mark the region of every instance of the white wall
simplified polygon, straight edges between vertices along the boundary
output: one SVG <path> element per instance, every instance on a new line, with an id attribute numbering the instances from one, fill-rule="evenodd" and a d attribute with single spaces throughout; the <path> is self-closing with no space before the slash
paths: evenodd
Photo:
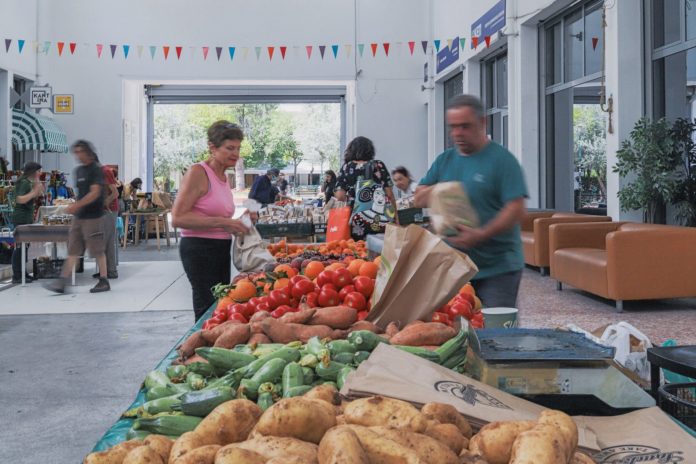
<path id="1" fill-rule="evenodd" d="M 58 57 L 55 48 L 47 56 L 39 55 L 40 78 L 52 84 L 54 92 L 75 94 L 75 115 L 56 115 L 56 120 L 65 128 L 69 139 L 86 138 L 93 141 L 103 161 L 123 165 L 126 156 L 134 167 L 126 176 L 144 175 L 142 131 L 131 124 L 139 123 L 140 109 L 132 106 L 138 99 L 138 90 L 123 82 L 169 80 L 263 81 L 268 80 L 301 81 L 306 80 L 355 81 L 356 68 L 361 71 L 355 86 L 355 128 L 348 136 L 364 135 L 373 139 L 380 157 L 390 166 L 405 164 L 420 176 L 426 169 L 427 119 L 420 90 L 423 58 L 409 55 L 406 43 L 425 36 L 427 3 L 417 0 L 357 0 L 357 5 L 351 0 L 258 0 L 254 1 L 186 0 L 124 0 L 117 2 L 102 0 L 39 0 L 40 40 L 76 42 L 79 52 Z M 355 51 L 355 40 L 367 42 L 364 58 L 345 57 L 344 44 L 351 44 Z M 155 60 L 150 59 L 149 45 L 171 45 L 169 59 L 164 61 L 160 47 Z M 288 45 L 286 60 L 282 62 L 278 48 L 271 63 L 264 47 Z M 401 51 L 392 43 L 389 58 L 385 58 L 381 43 L 402 41 Z M 372 58 L 369 42 L 380 42 L 379 58 Z M 125 59 L 120 44 L 131 44 L 129 59 Z M 234 61 L 230 63 L 227 46 L 237 46 Z M 305 45 L 315 45 L 310 62 L 306 59 Z M 120 45 L 115 58 L 111 58 L 109 47 L 111 43 Z M 203 60 L 201 46 L 211 46 L 207 62 Z M 264 46 L 261 59 L 257 61 L 253 46 Z M 340 44 L 338 59 L 333 59 L 331 44 Z M 225 47 L 221 60 L 217 61 L 214 46 Z M 317 45 L 327 44 L 325 58 L 321 59 Z M 97 58 L 96 43 L 104 43 L 102 58 Z M 185 47 L 178 61 L 174 49 L 178 45 Z M 137 45 L 145 46 L 142 57 L 138 57 Z M 250 47 L 247 59 L 243 57 L 242 47 Z M 63 167 L 67 169 L 73 164 L 67 156 Z"/>

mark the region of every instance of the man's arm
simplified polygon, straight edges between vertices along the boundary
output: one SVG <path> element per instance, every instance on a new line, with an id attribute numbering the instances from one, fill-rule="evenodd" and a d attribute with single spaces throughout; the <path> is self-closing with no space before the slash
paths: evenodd
<path id="1" fill-rule="evenodd" d="M 520 222 L 526 211 L 524 196 L 516 199 L 509 201 L 497 215 L 483 227 L 477 228 L 472 228 L 465 226 L 459 226 L 459 234 L 456 236 L 446 240 L 459 248 L 472 248 L 479 244 L 489 240 L 494 237 L 507 231 Z"/>
<path id="2" fill-rule="evenodd" d="M 429 204 L 429 199 L 433 186 L 419 185 L 416 190 L 414 197 L 414 203 L 415 207 L 420 208 L 427 208 Z"/>
<path id="3" fill-rule="evenodd" d="M 75 214 L 81 210 L 85 206 L 97 200 L 101 196 L 102 192 L 102 184 L 92 184 L 88 193 L 82 199 L 77 201 L 68 207 L 65 211 L 69 214 Z"/>
<path id="4" fill-rule="evenodd" d="M 107 208 L 108 209 L 110 208 L 109 207 L 112 203 L 118 196 L 118 192 L 116 186 L 112 184 L 106 185 L 107 189 L 107 193 L 108 192 L 104 202 Z"/>

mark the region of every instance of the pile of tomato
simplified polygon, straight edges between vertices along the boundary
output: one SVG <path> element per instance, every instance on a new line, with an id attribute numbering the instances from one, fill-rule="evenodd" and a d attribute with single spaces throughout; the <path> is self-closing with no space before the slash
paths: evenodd
<path id="1" fill-rule="evenodd" d="M 472 285 L 469 283 L 462 288 L 454 298 L 433 313 L 432 322 L 440 322 L 452 326 L 456 318 L 460 316 L 468 320 L 474 328 L 484 328 L 483 314 L 481 312 L 481 302 L 478 298 Z"/>

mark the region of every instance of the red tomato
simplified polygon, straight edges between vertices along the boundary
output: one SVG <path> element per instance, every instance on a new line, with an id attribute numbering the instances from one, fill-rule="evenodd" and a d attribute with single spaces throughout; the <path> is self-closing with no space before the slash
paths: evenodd
<path id="1" fill-rule="evenodd" d="M 346 297 L 348 294 L 356 291 L 355 287 L 352 285 L 347 285 L 340 290 L 339 295 L 340 301 L 344 301 Z"/>
<path id="2" fill-rule="evenodd" d="M 298 282 L 301 281 L 307 281 L 311 280 L 307 277 L 303 275 L 296 275 L 290 279 L 290 285 L 293 286 Z"/>
<path id="3" fill-rule="evenodd" d="M 330 284 L 329 283 L 333 284 L 333 279 L 335 275 L 334 271 L 326 270 L 320 273 L 317 278 L 317 286 L 318 284 L 321 288 L 322 287 L 326 284 Z"/>
<path id="4" fill-rule="evenodd" d="M 255 308 L 248 304 L 236 304 L 232 306 L 231 311 L 233 310 L 244 315 L 247 319 L 251 317 L 254 313 L 255 312 Z"/>
<path id="5" fill-rule="evenodd" d="M 275 309 L 277 310 L 281 310 L 283 313 L 283 314 L 291 312 L 295 312 L 299 310 L 296 308 L 294 308 L 288 305 L 282 305 Z"/>
<path id="6" fill-rule="evenodd" d="M 267 296 L 261 296 L 263 297 L 259 297 L 259 304 L 269 304 L 269 297 Z"/>
<path id="7" fill-rule="evenodd" d="M 290 298 L 288 294 L 282 290 L 274 290 L 269 293 L 269 301 L 270 305 L 274 310 L 282 305 L 290 305 Z"/>
<path id="8" fill-rule="evenodd" d="M 230 315 L 230 320 L 236 320 L 244 324 L 248 322 L 247 318 L 242 314 L 238 313 L 234 313 Z"/>
<path id="9" fill-rule="evenodd" d="M 286 306 L 282 306 L 278 308 L 271 312 L 271 316 L 274 318 L 278 318 L 282 316 L 288 312 L 286 308 L 288 307 Z"/>
<path id="10" fill-rule="evenodd" d="M 435 312 L 447 313 L 449 309 L 452 306 L 448 303 L 435 310 L 437 311 Z"/>
<path id="11" fill-rule="evenodd" d="M 362 293 L 358 292 L 352 292 L 347 295 L 344 301 L 344 305 L 354 308 L 359 311 L 365 310 L 367 306 L 367 302 L 365 297 Z"/>
<path id="12" fill-rule="evenodd" d="M 340 302 L 338 292 L 329 288 L 322 290 L 319 294 L 317 301 L 320 307 L 324 307 L 337 306 Z"/>
<path id="13" fill-rule="evenodd" d="M 432 322 L 439 322 L 450 326 L 451 322 L 450 318 L 447 314 L 443 313 L 435 312 L 432 317 Z"/>
<path id="14" fill-rule="evenodd" d="M 210 330 L 214 328 L 220 324 L 220 322 L 211 318 L 203 323 L 202 328 L 204 330 Z"/>
<path id="15" fill-rule="evenodd" d="M 317 307 L 319 306 L 318 301 L 319 293 L 315 291 L 316 292 L 310 292 L 310 293 L 306 295 L 306 298 L 305 303 L 311 308 Z"/>
<path id="16" fill-rule="evenodd" d="M 452 320 L 459 316 L 461 316 L 469 320 L 473 317 L 471 304 L 462 300 L 463 301 L 457 302 L 446 310 L 445 313 L 449 315 Z"/>
<path id="17" fill-rule="evenodd" d="M 232 306 L 234 306 L 233 304 L 226 307 L 217 308 L 213 313 L 212 317 L 220 318 L 223 322 L 229 318 L 230 311 Z"/>
<path id="18" fill-rule="evenodd" d="M 456 301 L 465 301 L 469 303 L 472 307 L 472 308 L 475 307 L 475 300 L 474 296 L 470 293 L 459 293 L 455 298 Z"/>
<path id="19" fill-rule="evenodd" d="M 266 302 L 262 303 L 261 303 L 256 307 L 256 311 L 270 311 L 270 307 L 268 303 Z"/>
<path id="20" fill-rule="evenodd" d="M 368 277 L 364 276 L 359 276 L 354 279 L 353 283 L 355 287 L 356 291 L 361 292 L 367 299 L 371 296 L 374 290 L 374 280 Z"/>
<path id="21" fill-rule="evenodd" d="M 357 320 L 359 321 L 363 320 L 368 316 L 369 312 L 367 311 L 359 311 L 357 315 Z"/>
<path id="22" fill-rule="evenodd" d="M 342 288 L 353 283 L 353 278 L 351 272 L 344 268 L 340 268 L 334 271 L 334 275 L 332 281 L 334 285 L 338 288 Z"/>
<path id="23" fill-rule="evenodd" d="M 321 286 L 321 290 L 328 289 L 338 292 L 338 288 L 332 283 L 328 283 Z"/>
<path id="24" fill-rule="evenodd" d="M 301 298 L 302 296 L 314 291 L 316 287 L 314 283 L 308 280 L 301 280 L 292 286 L 292 296 L 297 298 Z"/>
<path id="25" fill-rule="evenodd" d="M 471 320 L 471 323 L 474 328 L 484 328 L 485 325 L 484 322 L 483 314 L 479 312 L 475 314 L 474 314 Z"/>
<path id="26" fill-rule="evenodd" d="M 255 308 L 256 308 L 261 301 L 259 297 L 253 297 L 246 303 L 249 305 Z"/>

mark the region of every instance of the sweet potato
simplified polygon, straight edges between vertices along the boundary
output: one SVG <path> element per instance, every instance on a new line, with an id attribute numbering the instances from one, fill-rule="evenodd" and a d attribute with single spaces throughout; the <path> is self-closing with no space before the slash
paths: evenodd
<path id="1" fill-rule="evenodd" d="M 440 345 L 456 335 L 455 329 L 444 324 L 440 323 L 430 322 L 406 327 L 390 339 L 391 343 L 397 345 L 419 346 L 426 345 Z"/>
<path id="2" fill-rule="evenodd" d="M 432 402 L 434 403 L 427 403 L 422 407 L 421 412 L 428 419 L 434 420 L 444 424 L 453 424 L 458 427 L 461 433 L 467 438 L 471 438 L 472 434 L 472 429 L 468 421 L 459 413 L 457 409 L 450 405 L 446 404 Z"/>
<path id="3" fill-rule="evenodd" d="M 346 329 L 348 328 L 357 321 L 357 309 L 345 306 L 336 306 L 334 307 L 327 307 L 317 309 L 314 315 L 309 321 L 309 325 L 326 325 L 334 329 Z"/>
<path id="4" fill-rule="evenodd" d="M 369 321 L 363 320 L 355 323 L 350 326 L 349 331 L 350 332 L 354 331 L 365 330 L 378 334 L 382 333 L 381 329 L 376 325 Z"/>
<path id="5" fill-rule="evenodd" d="M 196 354 L 188 358 L 180 364 L 182 364 L 187 365 L 195 362 L 199 362 L 208 363 L 208 361 L 200 356 Z"/>
<path id="6" fill-rule="evenodd" d="M 195 349 L 200 347 L 209 346 L 205 340 L 202 335 L 200 330 L 195 332 L 184 341 L 177 349 L 180 355 L 184 360 L 194 355 L 195 353 Z"/>
<path id="7" fill-rule="evenodd" d="M 334 329 L 329 337 L 333 340 L 339 340 L 346 339 L 348 335 L 348 330 L 339 329 Z"/>
<path id="8" fill-rule="evenodd" d="M 456 425 L 447 423 L 431 423 L 424 433 L 428 436 L 438 440 L 449 447 L 452 451 L 458 455 L 463 449 L 467 449 L 470 441 L 464 436 Z"/>
<path id="9" fill-rule="evenodd" d="M 271 341 L 269 337 L 262 332 L 260 333 L 253 333 L 252 331 L 252 334 L 247 343 L 247 344 L 256 346 L 255 345 L 271 343 Z"/>
<path id="10" fill-rule="evenodd" d="M 312 326 L 297 324 L 284 323 L 272 318 L 267 318 L 262 321 L 263 329 L 264 333 L 275 343 L 287 343 L 298 340 L 306 343 L 311 337 L 316 336 L 320 338 L 324 338 L 331 337 L 333 331 L 330 327 L 321 325 Z"/>
<path id="11" fill-rule="evenodd" d="M 241 322 L 236 320 L 228 320 L 210 330 L 201 330 L 201 334 L 204 340 L 209 344 L 214 344 L 219 337 L 223 334 L 228 327 L 235 325 L 241 324 Z"/>
<path id="12" fill-rule="evenodd" d="M 387 337 L 392 337 L 398 333 L 400 329 L 399 330 L 399 326 L 396 322 L 392 321 L 387 326 L 385 330 L 385 333 Z"/>
<path id="13" fill-rule="evenodd" d="M 216 454 L 220 450 L 221 446 L 217 445 L 207 445 L 195 449 L 187 453 L 173 462 L 173 464 L 214 464 Z"/>
<path id="14" fill-rule="evenodd" d="M 259 311 L 255 313 L 254 313 L 249 320 L 250 323 L 259 322 L 266 318 L 271 317 L 270 312 L 266 311 Z"/>
<path id="15" fill-rule="evenodd" d="M 307 308 L 294 312 L 286 313 L 278 319 L 282 322 L 286 323 L 307 324 L 312 318 L 317 310 L 314 308 Z"/>
<path id="16" fill-rule="evenodd" d="M 249 324 L 235 324 L 227 327 L 223 333 L 217 339 L 214 345 L 216 347 L 231 349 L 237 345 L 246 343 L 250 337 L 250 329 Z"/>

